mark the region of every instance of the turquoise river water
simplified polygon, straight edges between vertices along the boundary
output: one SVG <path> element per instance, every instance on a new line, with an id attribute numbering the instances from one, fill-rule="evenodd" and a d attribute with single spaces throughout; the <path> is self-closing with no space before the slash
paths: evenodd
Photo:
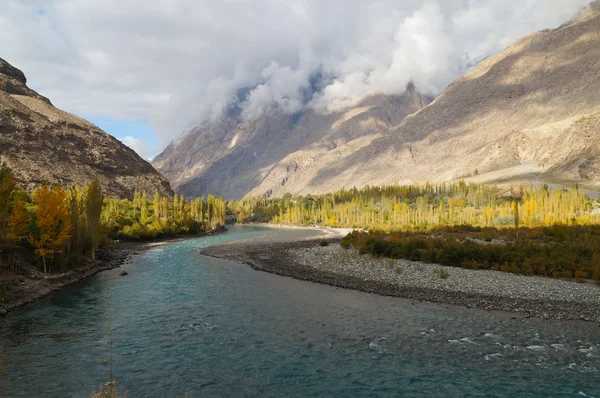
<path id="1" fill-rule="evenodd" d="M 123 267 L 130 275 L 121 278 L 119 269 L 105 272 L 44 298 L 32 306 L 14 311 L 0 320 L 0 360 L 6 369 L 0 376 L 0 397 L 86 397 L 108 379 L 109 366 L 100 362 L 107 356 L 105 333 L 109 328 L 115 333 L 112 347 L 113 373 L 121 391 L 127 391 L 130 397 L 175 397 L 187 392 L 190 397 L 299 396 L 365 397 L 412 396 L 600 396 L 600 326 L 590 323 L 513 319 L 512 315 L 422 303 L 341 289 L 258 272 L 245 265 L 198 255 L 198 247 L 226 241 L 254 239 L 294 239 L 317 232 L 300 230 L 272 230 L 249 227 L 235 227 L 225 234 L 160 246 L 139 255 Z"/>

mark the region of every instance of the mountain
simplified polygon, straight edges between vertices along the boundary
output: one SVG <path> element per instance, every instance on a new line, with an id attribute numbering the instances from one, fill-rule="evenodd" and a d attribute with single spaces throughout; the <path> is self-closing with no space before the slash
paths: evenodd
<path id="1" fill-rule="evenodd" d="M 406 119 L 385 136 L 373 142 L 370 146 L 347 157 L 328 170 L 332 175 L 339 171 L 375 176 L 373 183 L 390 182 L 390 174 L 399 182 L 446 181 L 468 176 L 475 182 L 502 184 L 526 184 L 533 183 L 566 184 L 578 183 L 600 189 L 600 2 L 594 2 L 574 20 L 555 29 L 538 32 L 520 40 L 499 54 L 482 61 L 470 72 L 455 81 L 427 107 Z M 366 160 L 362 151 L 369 151 L 373 156 Z"/>
<path id="2" fill-rule="evenodd" d="M 134 189 L 150 192 L 157 190 L 163 195 L 173 196 L 173 192 L 167 180 L 156 171 L 152 166 L 124 144 L 84 119 L 55 108 L 49 100 L 27 87 L 25 74 L 0 58 L 0 162 L 5 162 L 13 171 L 18 182 L 30 190 L 44 183 L 83 184 L 97 178 L 109 196 L 132 197 Z"/>
<path id="3" fill-rule="evenodd" d="M 247 195 L 281 195 L 288 191 L 298 193 L 311 193 L 331 190 L 331 183 L 313 184 L 312 179 L 320 176 L 321 171 L 368 145 L 376 139 L 386 134 L 405 117 L 426 106 L 431 100 L 417 92 L 413 85 L 409 85 L 405 94 L 401 96 L 390 96 L 378 95 L 365 98 L 355 106 L 340 112 L 325 115 L 312 110 L 307 110 L 294 114 L 287 114 L 278 110 L 271 111 L 253 120 L 245 121 L 236 112 L 231 112 L 216 123 L 211 123 L 192 129 L 180 141 L 171 143 L 164 151 L 153 160 L 153 165 L 170 180 L 175 190 L 185 195 L 194 196 L 212 193 L 229 198 L 237 198 Z M 337 186 L 354 186 L 353 176 L 337 176 Z"/>
<path id="4" fill-rule="evenodd" d="M 555 29 L 541 31 L 520 40 L 498 54 L 481 61 L 468 73 L 454 82 L 431 103 L 411 85 L 403 96 L 392 97 L 380 95 L 367 98 L 355 107 L 329 115 L 322 115 L 310 110 L 294 115 L 286 115 L 275 111 L 251 121 L 243 121 L 231 114 L 218 123 L 204 125 L 193 129 L 178 142 L 171 144 L 153 163 L 172 183 L 177 191 L 191 196 L 215 191 L 230 199 L 250 194 L 279 196 L 286 192 L 302 194 L 327 192 L 337 188 L 380 184 L 438 182 L 467 178 L 475 182 L 501 184 L 580 184 L 600 189 L 600 2 L 594 2 L 574 20 Z"/>

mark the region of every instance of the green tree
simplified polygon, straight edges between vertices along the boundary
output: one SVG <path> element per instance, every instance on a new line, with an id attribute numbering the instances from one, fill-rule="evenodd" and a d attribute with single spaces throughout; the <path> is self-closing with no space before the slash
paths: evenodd
<path id="1" fill-rule="evenodd" d="M 92 260 L 95 260 L 95 254 L 103 238 L 101 220 L 102 207 L 104 199 L 99 182 L 95 179 L 89 186 L 86 193 L 86 214 L 87 228 L 91 241 L 91 254 Z"/>
<path id="2" fill-rule="evenodd" d="M 159 220 L 163 217 L 161 214 L 161 198 L 159 193 L 157 189 L 154 193 L 153 203 L 153 207 L 155 220 Z"/>
<path id="3" fill-rule="evenodd" d="M 7 167 L 5 163 L 0 164 L 0 244 L 5 240 L 12 207 L 12 194 L 16 187 L 16 182 L 13 176 L 11 169 Z"/>

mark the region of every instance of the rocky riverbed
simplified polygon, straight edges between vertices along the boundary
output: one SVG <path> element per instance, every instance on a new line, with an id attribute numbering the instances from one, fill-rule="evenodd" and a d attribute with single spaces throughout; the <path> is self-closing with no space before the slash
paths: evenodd
<path id="1" fill-rule="evenodd" d="M 567 319 L 600 322 L 600 286 L 590 283 L 584 283 L 546 278 L 525 276 L 496 271 L 464 269 L 402 260 L 380 259 L 367 255 L 361 255 L 354 249 L 345 249 L 340 246 L 339 239 L 328 239 L 326 246 L 323 240 L 315 240 L 269 244 L 230 245 L 214 246 L 201 249 L 201 254 L 244 262 L 256 269 L 285 276 L 383 295 L 400 297 L 413 300 L 426 301 L 490 310 L 506 311 L 521 315 L 549 319 Z"/>

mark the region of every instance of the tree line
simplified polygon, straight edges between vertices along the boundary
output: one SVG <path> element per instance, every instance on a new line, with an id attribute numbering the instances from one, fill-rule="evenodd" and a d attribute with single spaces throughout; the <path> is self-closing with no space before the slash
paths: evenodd
<path id="1" fill-rule="evenodd" d="M 146 193 L 136 191 L 132 200 L 105 197 L 97 180 L 83 186 L 72 186 L 66 189 L 58 185 L 43 185 L 29 194 L 18 186 L 10 169 L 3 163 L 0 167 L 0 271 L 29 255 L 39 258 L 45 274 L 65 266 L 73 266 L 86 259 L 95 260 L 96 253 L 101 245 L 113 239 L 141 240 L 213 230 L 225 224 L 226 214 L 226 204 L 222 199 L 209 195 L 207 199 L 199 198 L 189 200 L 176 194 L 173 201 L 157 192 L 150 199 Z"/>
<path id="2" fill-rule="evenodd" d="M 318 225 L 372 229 L 413 231 L 426 230 L 442 226 L 467 225 L 482 227 L 542 227 L 556 224 L 571 225 L 588 225 L 600 223 L 600 213 L 598 203 L 588 198 L 582 190 L 576 187 L 569 189 L 552 189 L 546 186 L 538 187 L 501 189 L 496 187 L 458 181 L 450 184 L 394 185 L 345 190 L 319 195 L 295 196 L 288 194 L 279 199 L 269 199 L 262 197 L 252 197 L 229 203 L 229 209 L 242 222 L 267 222 L 277 224 L 308 225 Z"/>

